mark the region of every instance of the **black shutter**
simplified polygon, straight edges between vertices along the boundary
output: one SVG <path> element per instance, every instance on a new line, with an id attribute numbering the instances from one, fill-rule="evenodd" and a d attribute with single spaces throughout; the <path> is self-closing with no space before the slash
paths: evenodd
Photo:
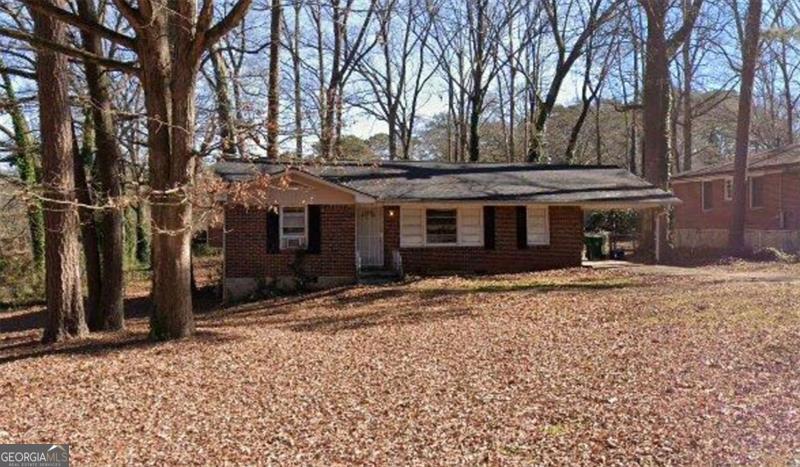
<path id="1" fill-rule="evenodd" d="M 516 219 L 517 241 L 517 245 L 518 249 L 523 249 L 527 248 L 527 208 L 524 206 L 516 206 Z"/>
<path id="2" fill-rule="evenodd" d="M 277 208 L 267 210 L 267 252 L 270 254 L 275 254 L 279 253 L 280 249 L 279 213 Z"/>
<path id="3" fill-rule="evenodd" d="M 495 250 L 495 206 L 484 206 L 483 209 L 484 235 L 484 248 L 488 250 Z"/>
<path id="4" fill-rule="evenodd" d="M 321 254 L 321 210 L 319 205 L 308 205 L 308 245 L 307 249 L 310 254 Z"/>

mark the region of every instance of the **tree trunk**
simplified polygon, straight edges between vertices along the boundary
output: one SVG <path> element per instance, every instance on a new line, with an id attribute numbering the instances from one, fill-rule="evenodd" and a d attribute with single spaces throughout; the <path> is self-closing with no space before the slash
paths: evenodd
<path id="1" fill-rule="evenodd" d="M 79 222 L 74 193 L 75 187 L 72 144 L 71 118 L 69 104 L 69 63 L 66 56 L 41 47 L 37 52 L 37 73 L 39 108 L 48 110 L 40 114 L 43 183 L 47 200 L 44 204 L 45 214 L 46 287 L 47 315 L 43 337 L 43 342 L 52 342 L 81 337 L 87 333 L 81 290 L 80 257 L 78 242 Z M 58 44 L 66 44 L 66 26 L 50 17 L 33 12 L 35 35 L 46 41 Z M 65 9 L 67 5 L 65 0 L 50 0 L 50 4 Z"/>
<path id="2" fill-rule="evenodd" d="M 738 108 L 735 160 L 734 165 L 733 211 L 729 233 L 729 248 L 732 254 L 741 254 L 745 248 L 745 240 L 744 236 L 745 226 L 746 200 L 746 176 L 752 103 L 752 95 L 756 64 L 758 59 L 762 0 L 750 0 L 747 12 L 744 43 L 742 49 L 742 72 Z"/>
<path id="3" fill-rule="evenodd" d="M 295 132 L 295 151 L 297 157 L 302 157 L 303 153 L 303 131 L 301 89 L 301 72 L 300 49 L 300 20 L 301 2 L 295 2 L 294 7 L 293 55 L 292 53 L 293 74 L 294 108 Z"/>
<path id="4" fill-rule="evenodd" d="M 148 119 L 149 166 L 151 187 L 152 263 L 152 307 L 150 319 L 151 338 L 160 340 L 191 336 L 195 331 L 190 284 L 190 243 L 192 211 L 190 202 L 186 202 L 187 190 L 194 172 L 191 168 L 194 130 L 194 93 L 196 66 L 182 66 L 172 63 L 170 44 L 183 42 L 167 37 L 166 13 L 157 15 L 151 26 L 152 30 L 140 37 L 140 47 L 149 51 L 142 58 L 142 71 L 141 76 L 147 114 L 167 116 L 168 126 L 153 118 Z M 170 31 L 170 36 L 188 33 L 178 28 Z"/>
<path id="5" fill-rule="evenodd" d="M 575 151 L 579 135 L 587 117 L 591 104 L 591 100 L 583 100 L 582 102 L 581 111 L 571 131 L 565 155 L 566 163 L 570 164 L 574 163 Z"/>
<path id="6" fill-rule="evenodd" d="M 141 264 L 151 265 L 151 253 L 150 240 L 147 231 L 147 220 L 143 202 L 138 202 L 135 207 L 134 210 L 136 216 L 134 232 L 135 244 L 135 259 Z"/>
<path id="7" fill-rule="evenodd" d="M 688 171 L 692 169 L 693 147 L 692 133 L 693 129 L 692 104 L 692 94 L 693 66 L 691 58 L 691 32 L 687 38 L 682 50 L 683 72 L 683 98 L 682 102 L 683 106 L 683 162 L 682 171 Z M 684 10 L 687 11 L 688 7 L 684 6 Z M 684 4 L 688 3 L 685 0 Z"/>
<path id="8" fill-rule="evenodd" d="M 87 170 L 86 166 L 91 157 L 94 145 L 94 132 L 92 120 L 90 116 L 91 112 L 87 110 L 87 116 L 83 129 L 83 147 L 79 149 L 75 133 L 73 130 L 73 159 L 77 201 L 82 205 L 78 208 L 85 266 L 87 289 L 87 298 L 85 305 L 86 320 L 90 331 L 100 331 L 104 329 L 104 315 L 101 303 L 102 292 L 105 286 L 101 272 L 101 265 L 100 244 L 93 210 L 90 206 L 94 205 L 92 192 L 86 176 Z"/>
<path id="9" fill-rule="evenodd" d="M 643 150 L 644 156 L 643 175 L 646 180 L 660 188 L 666 188 L 668 176 L 669 132 L 669 98 L 670 86 L 668 66 L 669 60 L 664 30 L 664 17 L 649 14 L 646 42 L 646 59 L 643 94 L 644 146 Z"/>
<path id="10" fill-rule="evenodd" d="M 278 137 L 279 123 L 280 65 L 280 48 L 282 17 L 282 11 L 281 0 L 271 0 L 270 49 L 268 80 L 267 148 L 267 157 L 273 160 L 277 160 L 279 156 L 279 144 Z"/>
<path id="11" fill-rule="evenodd" d="M 16 95 L 10 75 L 3 70 L 0 74 L 2 78 L 8 104 L 8 113 L 11 119 L 15 139 L 14 158 L 14 163 L 17 168 L 20 178 L 27 188 L 34 189 L 40 182 L 41 176 L 36 157 L 36 147 L 31 135 L 31 131 Z M 36 270 L 41 272 L 44 266 L 44 240 L 45 236 L 44 225 L 44 217 L 41 202 L 37 200 L 30 200 L 27 206 L 27 215 L 28 227 L 31 239 L 31 252 Z M 0 69 L 5 66 L 0 58 Z"/>
<path id="12" fill-rule="evenodd" d="M 656 1 L 647 10 L 648 22 L 646 39 L 645 66 L 643 89 L 643 118 L 644 126 L 642 175 L 647 181 L 660 188 L 667 188 L 669 170 L 669 95 L 670 91 L 669 58 L 667 43 L 665 36 L 665 12 L 659 9 L 660 1 Z M 640 247 L 643 251 L 651 253 L 653 257 L 657 257 L 655 235 L 659 236 L 659 245 L 664 245 L 666 240 L 666 229 L 655 232 L 657 213 L 647 210 L 642 217 L 642 235 Z"/>
<path id="13" fill-rule="evenodd" d="M 228 68 L 224 58 L 218 48 L 214 48 L 209 52 L 214 73 L 215 81 L 215 91 L 217 102 L 217 115 L 219 122 L 219 134 L 222 141 L 222 155 L 230 157 L 236 156 L 238 143 L 237 142 L 238 138 L 234 116 L 233 107 L 229 93 L 230 82 Z"/>
<path id="14" fill-rule="evenodd" d="M 95 131 L 97 148 L 96 159 L 97 172 L 99 176 L 99 204 L 112 206 L 101 212 L 102 241 L 100 245 L 101 249 L 103 284 L 99 306 L 102 317 L 101 330 L 118 330 L 124 328 L 124 309 L 123 305 L 124 287 L 123 264 L 123 211 L 117 206 L 122 193 L 122 155 L 118 146 L 116 126 L 110 92 L 110 84 L 103 68 L 94 63 L 86 61 L 85 66 L 86 77 L 91 101 L 93 127 Z M 83 47 L 89 52 L 99 56 L 103 55 L 102 43 L 97 35 L 82 30 Z M 81 16 L 89 21 L 98 22 L 97 11 L 93 0 L 78 0 L 78 7 Z M 91 330 L 98 330 L 95 323 L 90 323 Z"/>
<path id="15" fill-rule="evenodd" d="M 469 129 L 469 162 L 478 162 L 480 159 L 480 137 L 479 132 L 480 116 L 481 110 L 480 112 L 481 103 L 479 98 L 471 98 Z"/>

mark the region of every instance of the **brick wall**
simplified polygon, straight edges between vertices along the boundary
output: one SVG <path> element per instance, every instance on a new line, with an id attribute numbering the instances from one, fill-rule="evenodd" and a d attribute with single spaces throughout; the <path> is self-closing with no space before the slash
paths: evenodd
<path id="1" fill-rule="evenodd" d="M 496 225 L 495 237 L 496 245 L 495 250 L 488 250 L 483 247 L 436 247 L 400 248 L 404 272 L 415 274 L 450 272 L 507 273 L 580 266 L 583 244 L 583 219 L 582 210 L 578 207 L 550 207 L 550 246 L 530 246 L 525 249 L 518 249 L 516 233 L 516 215 L 514 206 L 497 206 L 495 215 Z M 399 228 L 399 208 L 395 206 L 386 207 L 384 239 L 387 258 L 391 258 L 391 252 L 399 248 L 400 241 Z M 388 216 L 388 209 L 396 210 L 395 216 Z"/>
<path id="2" fill-rule="evenodd" d="M 786 212 L 786 229 L 800 229 L 800 174 L 785 172 L 766 175 L 763 176 L 763 192 L 764 206 L 759 208 L 749 208 L 749 194 L 748 195 L 746 214 L 746 227 L 752 229 L 762 229 L 767 230 L 780 229 L 780 211 Z M 732 201 L 724 201 L 724 178 L 712 179 L 712 208 L 706 211 L 702 209 L 701 182 L 677 183 L 673 185 L 673 193 L 684 202 L 676 207 L 675 215 L 676 229 L 729 229 L 732 212 Z"/>
<path id="3" fill-rule="evenodd" d="M 294 275 L 290 265 L 296 260 L 295 251 L 282 251 L 276 254 L 267 253 L 266 209 L 246 209 L 240 206 L 232 206 L 225 209 L 226 245 L 225 258 L 226 278 L 270 278 Z M 305 254 L 305 270 L 310 276 L 329 277 L 355 277 L 355 210 L 353 205 L 323 205 L 321 209 L 321 254 Z"/>
<path id="4" fill-rule="evenodd" d="M 223 230 L 221 225 L 217 225 L 208 227 L 207 232 L 207 244 L 212 247 L 219 248 L 223 247 Z"/>

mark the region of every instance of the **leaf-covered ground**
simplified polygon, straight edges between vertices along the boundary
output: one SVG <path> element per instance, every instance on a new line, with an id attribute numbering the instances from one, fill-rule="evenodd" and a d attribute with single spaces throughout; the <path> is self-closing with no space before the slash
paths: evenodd
<path id="1" fill-rule="evenodd" d="M 162 344 L 147 343 L 144 318 L 133 319 L 124 335 L 103 335 L 55 348 L 39 347 L 30 310 L 0 313 L 0 442 L 69 442 L 76 464 L 520 464 L 623 464 L 792 463 L 800 459 L 800 287 L 800 266 L 730 266 L 691 269 L 635 268 L 594 270 L 584 269 L 498 277 L 425 279 L 395 286 L 358 287 L 216 309 L 198 316 L 198 336 L 192 340 Z"/>

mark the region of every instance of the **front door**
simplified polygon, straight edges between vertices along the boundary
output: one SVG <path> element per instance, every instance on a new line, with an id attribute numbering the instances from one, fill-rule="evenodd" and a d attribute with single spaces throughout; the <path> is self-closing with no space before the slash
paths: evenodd
<path id="1" fill-rule="evenodd" d="M 359 206 L 356 210 L 357 221 L 356 226 L 356 246 L 360 259 L 361 267 L 382 267 L 384 263 L 383 228 L 383 207 L 367 207 Z"/>

